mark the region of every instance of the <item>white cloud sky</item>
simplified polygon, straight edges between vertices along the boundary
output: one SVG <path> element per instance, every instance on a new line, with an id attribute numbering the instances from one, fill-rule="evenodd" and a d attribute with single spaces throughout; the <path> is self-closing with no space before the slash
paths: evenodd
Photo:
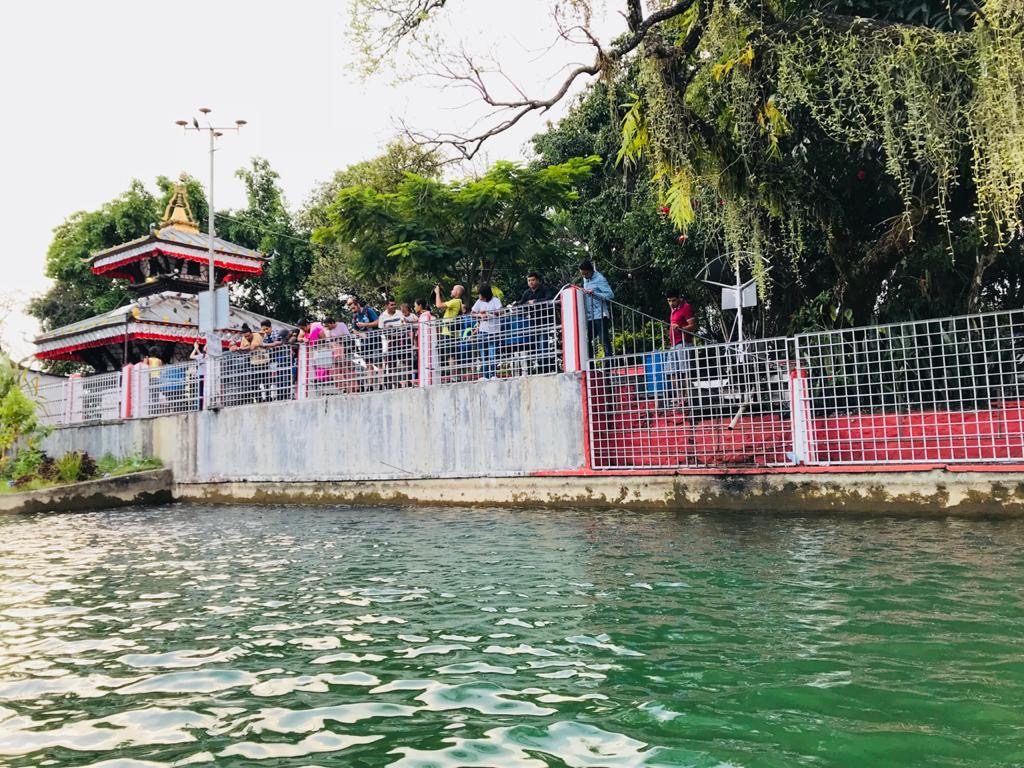
<path id="1" fill-rule="evenodd" d="M 395 117 L 428 128 L 461 127 L 468 117 L 453 107 L 469 97 L 442 94 L 421 84 L 394 85 L 383 79 L 363 82 L 356 76 L 347 35 L 348 0 L 297 0 L 291 3 L 245 0 L 180 0 L 168 4 L 132 0 L 52 1 L 6 5 L 0 39 L 4 115 L 0 123 L 0 208 L 5 214 L 6 235 L 0 295 L 15 306 L 3 325 L 3 345 L 17 356 L 30 354 L 37 325 L 20 311 L 28 297 L 45 291 L 44 258 L 54 228 L 74 211 L 93 209 L 125 190 L 134 177 L 155 190 L 155 177 L 189 172 L 206 182 L 209 162 L 204 137 L 182 133 L 173 121 L 192 115 L 200 105 L 215 109 L 211 117 L 230 123 L 240 117 L 250 122 L 241 134 L 225 136 L 217 156 L 215 187 L 217 209 L 244 204 L 243 189 L 232 173 L 255 155 L 265 156 L 278 171 L 291 207 L 301 204 L 317 182 L 329 178 L 335 170 L 374 156 L 395 133 Z M 529 89 L 546 95 L 554 83 L 555 63 L 592 56 L 588 51 L 539 53 L 555 38 L 547 0 L 451 0 L 460 20 L 453 32 L 492 54 Z M 528 138 L 544 124 L 534 118 L 489 148 L 489 159 L 520 157 Z"/>

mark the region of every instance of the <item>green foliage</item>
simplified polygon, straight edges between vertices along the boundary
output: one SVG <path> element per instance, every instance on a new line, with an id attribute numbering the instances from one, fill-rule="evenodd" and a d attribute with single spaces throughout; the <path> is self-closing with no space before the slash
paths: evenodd
<path id="1" fill-rule="evenodd" d="M 384 293 L 406 297 L 426 296 L 433 284 L 428 276 L 368 269 L 365 255 L 350 241 L 339 238 L 329 238 L 316 243 L 312 269 L 304 288 L 312 303 L 325 312 L 336 313 L 345 305 L 341 295 L 354 294 L 369 296 Z M 383 154 L 371 160 L 358 163 L 336 173 L 332 179 L 318 188 L 298 217 L 307 231 L 328 228 L 332 225 L 329 211 L 342 189 L 362 187 L 381 194 L 394 193 L 409 173 L 431 180 L 440 179 L 441 165 L 438 155 L 407 142 L 395 141 L 387 145 Z"/>
<path id="2" fill-rule="evenodd" d="M 56 471 L 58 480 L 65 483 L 72 483 L 81 480 L 83 454 L 76 452 L 71 452 L 56 460 Z"/>
<path id="3" fill-rule="evenodd" d="M 327 211 L 329 224 L 314 231 L 314 241 L 329 247 L 350 247 L 349 269 L 365 284 L 397 287 L 417 279 L 431 283 L 513 281 L 530 269 L 546 269 L 558 255 L 554 247 L 557 222 L 554 212 L 570 208 L 579 196 L 578 187 L 590 177 L 601 158 L 576 157 L 555 165 L 531 168 L 501 161 L 479 178 L 447 183 L 423 175 L 407 174 L 392 192 L 381 192 L 367 185 L 342 188 Z"/>
<path id="4" fill-rule="evenodd" d="M 157 458 L 138 455 L 130 456 L 123 459 L 118 459 L 108 452 L 96 462 L 96 474 L 103 476 L 114 476 L 162 468 L 162 462 Z"/>
<path id="5" fill-rule="evenodd" d="M 39 427 L 35 411 L 35 405 L 18 386 L 14 386 L 9 389 L 0 401 L 0 451 L 8 451 L 21 439 L 31 436 L 38 431 Z"/>
<path id="6" fill-rule="evenodd" d="M 107 453 L 98 462 L 87 452 L 70 452 L 55 460 L 37 448 L 22 449 L 12 460 L 3 465 L 0 476 L 12 482 L 7 486 L 19 490 L 32 490 L 48 487 L 55 484 L 81 482 L 99 477 L 116 476 L 161 468 L 161 460 L 152 457 L 134 456 L 119 460 Z"/>
<path id="7" fill-rule="evenodd" d="M 654 341 L 663 338 L 664 323 L 652 319 L 647 321 L 640 327 L 636 329 L 619 331 L 612 336 L 612 349 L 615 354 L 639 354 L 658 348 Z"/>
<path id="8" fill-rule="evenodd" d="M 560 216 L 562 234 L 556 244 L 559 255 L 546 274 L 548 284 L 559 285 L 577 277 L 577 265 L 582 258 L 593 258 L 614 287 L 618 301 L 637 307 L 657 317 L 665 316 L 664 289 L 673 284 L 698 305 L 704 302 L 705 291 L 694 277 L 704 263 L 699 242 L 680 242 L 671 222 L 660 211 L 661 181 L 653 179 L 647 157 L 638 154 L 633 160 L 618 162 L 620 128 L 635 106 L 636 68 L 623 71 L 615 83 L 598 82 L 586 90 L 560 122 L 532 139 L 538 164 L 556 164 L 578 156 L 598 155 L 607 158 L 580 186 L 579 199 Z"/>
<path id="9" fill-rule="evenodd" d="M 817 327 L 822 315 L 813 305 L 822 300 L 840 319 L 850 312 L 861 323 L 910 307 L 925 314 L 944 314 L 1006 304 L 1006 294 L 990 288 L 992 276 L 1020 260 L 1020 244 L 1012 238 L 1024 225 L 1021 203 L 1024 186 L 1024 124 L 1019 105 L 1024 97 L 1024 11 L 1013 0 L 986 0 L 978 24 L 957 25 L 968 5 L 927 2 L 887 4 L 856 0 L 817 3 L 826 14 L 810 12 L 813 3 L 760 1 L 755 3 L 701 5 L 706 19 L 700 47 L 681 62 L 671 56 L 642 56 L 636 92 L 648 126 L 650 163 L 674 225 L 715 252 L 739 254 L 758 281 L 763 303 L 771 308 L 777 331 L 805 322 Z M 662 46 L 680 46 L 677 30 L 665 27 L 653 39 Z M 956 291 L 935 290 L 939 273 L 955 279 Z M 622 148 L 632 147 L 636 133 L 622 130 Z M 875 20 L 859 22 L 836 12 L 857 12 Z"/>
<path id="10" fill-rule="evenodd" d="M 159 202 L 139 181 L 133 181 L 128 190 L 96 211 L 74 213 L 54 230 L 54 237 L 46 256 L 46 275 L 54 280 L 54 286 L 42 296 L 29 302 L 28 312 L 40 320 L 45 331 L 114 309 L 130 299 L 124 282 L 93 275 L 86 260 L 95 252 L 148 234 L 150 225 L 158 221 L 161 213 Z"/>
<path id="11" fill-rule="evenodd" d="M 45 432 L 38 421 L 35 403 L 27 396 L 22 387 L 24 378 L 23 373 L 7 356 L 0 354 L 0 455 L 7 457 L 13 449 L 20 444 L 32 449 Z"/>
<path id="12" fill-rule="evenodd" d="M 217 231 L 219 236 L 241 245 L 258 250 L 269 257 L 261 276 L 247 279 L 235 288 L 233 298 L 235 303 L 243 308 L 290 323 L 296 323 L 307 311 L 309 303 L 302 289 L 313 267 L 313 253 L 309 243 L 309 231 L 302 228 L 298 218 L 288 211 L 279 182 L 279 176 L 265 159 L 257 157 L 252 160 L 249 168 L 240 169 L 235 175 L 244 182 L 247 195 L 247 208 L 217 215 Z"/>
<path id="13" fill-rule="evenodd" d="M 40 450 L 36 448 L 27 448 L 18 452 L 14 459 L 10 462 L 8 470 L 5 474 L 9 477 L 16 479 L 28 476 L 36 476 L 43 464 L 46 458 L 45 454 Z"/>

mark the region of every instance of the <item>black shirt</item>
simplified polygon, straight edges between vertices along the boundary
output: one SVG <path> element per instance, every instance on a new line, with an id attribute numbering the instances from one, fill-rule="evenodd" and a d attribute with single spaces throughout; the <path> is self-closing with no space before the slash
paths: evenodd
<path id="1" fill-rule="evenodd" d="M 541 283 L 536 290 L 526 289 L 520 298 L 519 303 L 524 304 L 531 302 L 529 301 L 540 302 L 551 301 L 554 297 L 552 291 L 546 286 Z"/>

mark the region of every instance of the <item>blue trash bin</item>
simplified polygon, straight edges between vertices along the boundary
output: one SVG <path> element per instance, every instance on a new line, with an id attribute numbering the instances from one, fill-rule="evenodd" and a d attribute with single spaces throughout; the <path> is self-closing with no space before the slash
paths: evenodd
<path id="1" fill-rule="evenodd" d="M 668 369 L 669 353 L 661 351 L 647 353 L 644 357 L 645 394 L 651 398 L 657 398 L 663 396 L 667 393 L 669 385 Z"/>

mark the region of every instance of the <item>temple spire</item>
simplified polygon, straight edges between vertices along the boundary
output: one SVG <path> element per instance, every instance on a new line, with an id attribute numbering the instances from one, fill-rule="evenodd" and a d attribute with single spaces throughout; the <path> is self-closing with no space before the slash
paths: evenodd
<path id="1" fill-rule="evenodd" d="M 169 200 L 160 224 L 160 230 L 169 227 L 191 233 L 199 233 L 199 228 L 192 214 L 184 179 L 177 181 L 173 194 Z"/>

